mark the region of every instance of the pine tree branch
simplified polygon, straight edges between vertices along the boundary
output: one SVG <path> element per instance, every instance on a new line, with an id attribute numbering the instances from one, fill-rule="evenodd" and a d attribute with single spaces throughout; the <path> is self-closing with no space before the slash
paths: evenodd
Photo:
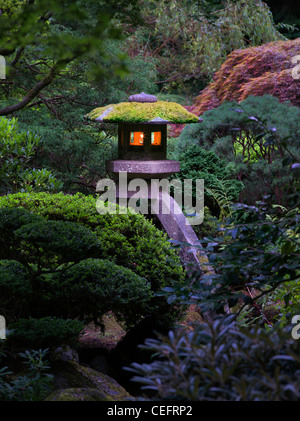
<path id="1" fill-rule="evenodd" d="M 12 66 L 14 67 L 16 65 L 20 58 L 25 48 L 26 47 L 19 47 L 17 51 L 14 59 L 12 60 L 11 65 Z"/>
<path id="2" fill-rule="evenodd" d="M 55 64 L 51 69 L 47 75 L 40 81 L 36 83 L 36 84 L 21 101 L 16 104 L 0 109 L 0 116 L 5 116 L 10 114 L 23 108 L 29 104 L 44 88 L 51 84 L 57 75 L 59 71 L 59 64 L 62 64 L 62 62 Z M 65 60 L 64 60 L 63 64 L 66 64 L 73 60 L 75 57 Z"/>

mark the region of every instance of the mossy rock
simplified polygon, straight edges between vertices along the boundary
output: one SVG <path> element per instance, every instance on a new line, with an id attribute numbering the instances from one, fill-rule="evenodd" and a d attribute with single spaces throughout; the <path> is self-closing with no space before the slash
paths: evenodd
<path id="1" fill-rule="evenodd" d="M 89 388 L 71 388 L 59 390 L 53 393 L 44 400 L 46 401 L 111 401 L 111 399 L 103 393 L 95 389 Z"/>
<path id="2" fill-rule="evenodd" d="M 131 397 L 127 391 L 112 378 L 89 367 L 81 365 L 73 361 L 55 361 L 52 365 L 52 374 L 54 374 L 54 387 L 59 391 L 67 389 L 93 389 L 105 395 L 107 400 L 122 401 Z"/>
<path id="3" fill-rule="evenodd" d="M 77 352 L 68 345 L 64 344 L 52 349 L 50 356 L 51 361 L 59 361 L 79 363 L 79 356 Z"/>
<path id="4" fill-rule="evenodd" d="M 179 104 L 172 102 L 158 101 L 156 102 L 149 102 L 145 103 L 133 102 L 125 102 L 117 104 L 112 104 L 102 107 L 97 108 L 93 110 L 84 117 L 88 119 L 99 122 L 116 123 L 141 123 L 149 122 L 174 123 L 178 124 L 193 123 L 199 123 L 199 118 L 187 110 Z"/>

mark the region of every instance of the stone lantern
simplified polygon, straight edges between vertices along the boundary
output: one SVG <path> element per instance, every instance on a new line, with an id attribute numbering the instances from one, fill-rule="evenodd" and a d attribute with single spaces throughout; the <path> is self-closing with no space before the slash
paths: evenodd
<path id="1" fill-rule="evenodd" d="M 176 124 L 199 123 L 202 119 L 191 113 L 177 103 L 157 100 L 155 96 L 146 94 L 142 93 L 130 96 L 127 102 L 109 105 L 95 109 L 85 116 L 89 120 L 99 123 L 113 123 L 118 124 L 118 158 L 106 161 L 106 168 L 109 173 L 117 174 L 126 173 L 129 179 L 145 179 L 148 183 L 153 179 L 164 179 L 181 170 L 178 161 L 167 159 L 167 124 Z M 192 227 L 188 224 L 184 215 L 175 200 L 165 193 L 157 198 L 161 202 L 167 199 L 171 204 L 169 214 L 156 213 L 170 238 L 193 245 L 198 241 Z M 196 250 L 191 249 L 188 254 L 186 246 L 182 251 L 184 259 L 199 263 Z M 117 189 L 117 198 L 130 197 L 130 193 Z M 152 197 L 149 189 L 147 197 Z"/>

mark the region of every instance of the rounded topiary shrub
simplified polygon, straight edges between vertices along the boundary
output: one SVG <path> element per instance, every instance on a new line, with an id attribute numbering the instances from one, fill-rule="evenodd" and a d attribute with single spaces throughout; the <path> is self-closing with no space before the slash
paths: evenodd
<path id="1" fill-rule="evenodd" d="M 40 193 L 18 193 L 0 197 L 0 207 L 15 207 L 24 208 L 48 219 L 75 222 L 88 228 L 96 234 L 101 243 L 98 258 L 107 259 L 132 270 L 139 275 L 145 277 L 150 281 L 152 290 L 156 291 L 167 285 L 173 280 L 184 280 L 184 273 L 177 251 L 171 248 L 166 236 L 141 214 L 130 213 L 126 214 L 98 214 L 96 207 L 97 198 L 80 194 L 72 195 Z"/>
<path id="2" fill-rule="evenodd" d="M 132 271 L 130 277 L 128 271 L 125 277 L 134 291 L 133 285 L 134 275 L 147 280 L 149 287 L 145 288 L 146 280 L 140 287 L 150 299 L 146 303 L 130 299 L 130 305 L 121 305 L 117 308 L 116 302 L 114 308 L 120 318 L 129 326 L 149 315 L 160 323 L 169 325 L 179 318 L 183 309 L 169 305 L 164 297 L 150 297 L 150 291 L 155 292 L 175 281 L 180 282 L 184 281 L 184 273 L 177 252 L 173 250 L 165 235 L 143 216 L 135 213 L 121 214 L 98 214 L 96 207 L 96 198 L 89 196 L 39 193 L 35 194 L 19 193 L 0 197 L 0 207 L 19 207 L 14 211 L 29 212 L 37 215 L 43 221 L 28 223 L 9 232 L 14 241 L 7 253 L 1 258 L 10 258 L 14 255 L 15 259 L 30 267 L 30 279 L 35 305 L 31 305 L 30 311 L 21 313 L 18 317 L 68 316 L 66 298 L 58 294 L 59 289 L 57 285 L 58 274 L 67 271 L 73 264 L 89 258 L 105 260 Z M 94 300 L 92 305 L 92 293 L 89 289 L 89 309 L 85 310 L 88 316 L 95 318 L 103 313 L 103 300 Z M 77 317 L 82 314 L 79 301 L 78 313 L 75 305 L 72 309 L 72 316 Z M 119 283 L 118 288 L 124 293 L 126 285 Z M 140 298 L 139 292 L 135 291 L 135 298 Z M 118 298 L 118 289 L 113 293 Z M 107 304 L 105 310 L 111 310 Z"/>
<path id="3" fill-rule="evenodd" d="M 17 316 L 18 312 L 25 311 L 30 306 L 31 292 L 31 287 L 28 276 L 28 271 L 20 262 L 13 260 L 0 260 L 0 314 L 4 315 L 7 321 L 13 321 Z"/>
<path id="4" fill-rule="evenodd" d="M 129 269 L 117 265 L 110 261 L 97 259 L 87 259 L 81 261 L 58 275 L 53 285 L 55 290 L 56 308 L 60 308 L 65 314 L 98 320 L 109 310 L 113 311 L 118 320 L 125 321 L 127 326 L 136 324 L 143 317 L 147 316 L 149 309 L 147 306 L 152 295 L 150 283 L 146 279 L 139 276 Z"/>
<path id="5" fill-rule="evenodd" d="M 63 344 L 76 345 L 78 342 L 80 333 L 84 330 L 84 323 L 78 320 L 66 319 L 54 317 L 44 317 L 39 319 L 34 318 L 24 319 L 20 319 L 16 322 L 9 325 L 8 326 L 10 332 L 7 340 L 9 345 L 20 347 L 29 347 L 34 349 L 51 347 Z"/>
<path id="6" fill-rule="evenodd" d="M 16 245 L 16 240 L 14 235 L 14 231 L 26 224 L 43 221 L 43 218 L 25 209 L 10 207 L 0 207 L 0 230 L 1 234 L 0 241 L 0 258 L 5 259 L 14 259 L 16 253 L 12 250 Z"/>
<path id="7" fill-rule="evenodd" d="M 100 249 L 101 243 L 95 234 L 88 229 L 75 223 L 63 221 L 55 221 L 43 220 L 42 222 L 26 224 L 14 232 L 17 241 L 19 241 L 20 247 L 26 243 L 27 254 L 30 253 L 36 258 L 38 254 L 41 261 L 46 258 L 48 262 L 51 257 L 61 263 L 68 262 L 77 262 L 85 258 L 93 256 L 97 256 L 98 250 Z M 20 253 L 25 254 L 25 251 L 20 250 Z"/>
<path id="8" fill-rule="evenodd" d="M 0 207 L 0 222 L 1 238 L 5 234 L 10 234 L 12 230 L 15 230 L 26 224 L 42 221 L 43 219 L 34 213 L 27 210 L 13 207 Z"/>

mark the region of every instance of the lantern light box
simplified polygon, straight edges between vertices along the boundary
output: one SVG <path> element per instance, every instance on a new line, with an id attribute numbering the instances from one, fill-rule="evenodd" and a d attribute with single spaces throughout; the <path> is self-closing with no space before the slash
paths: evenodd
<path id="1" fill-rule="evenodd" d="M 118 124 L 118 159 L 110 160 L 106 162 L 106 167 L 109 172 L 116 173 L 127 171 L 129 178 L 166 178 L 180 170 L 179 161 L 167 160 L 167 124 L 175 124 L 198 123 L 201 119 L 188 111 L 178 103 L 163 101 L 158 101 L 155 96 L 142 93 L 130 96 L 127 102 L 109 105 L 95 109 L 85 116 L 88 119 L 100 123 L 113 123 Z"/>

